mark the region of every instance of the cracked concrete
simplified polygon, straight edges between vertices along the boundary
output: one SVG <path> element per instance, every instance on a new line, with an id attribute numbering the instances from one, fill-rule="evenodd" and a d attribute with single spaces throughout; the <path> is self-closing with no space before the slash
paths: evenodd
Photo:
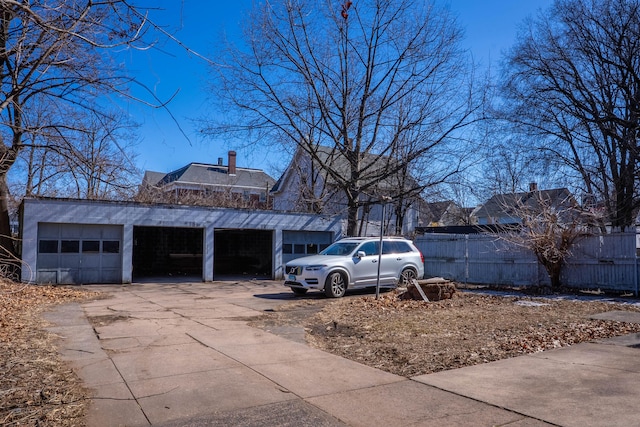
<path id="1" fill-rule="evenodd" d="M 640 398 L 640 368 L 637 362 L 640 336 L 591 343 L 413 378 L 400 377 L 308 347 L 298 329 L 264 331 L 247 326 L 248 319 L 295 298 L 279 282 L 151 284 L 91 287 L 109 293 L 110 299 L 61 306 L 46 316 L 55 326 L 49 328 L 60 336 L 60 352 L 94 394 L 87 420 L 88 426 L 187 426 L 210 425 L 264 426 L 386 426 L 390 425 L 453 426 L 533 426 L 556 425 L 567 426 L 634 425 L 640 417 L 636 403 Z"/>

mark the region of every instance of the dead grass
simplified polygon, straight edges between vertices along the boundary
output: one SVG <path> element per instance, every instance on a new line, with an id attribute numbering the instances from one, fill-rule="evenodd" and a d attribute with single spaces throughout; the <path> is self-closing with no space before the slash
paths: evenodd
<path id="1" fill-rule="evenodd" d="M 638 307 L 626 304 L 612 304 L 607 302 L 478 295 L 469 293 L 458 293 L 459 297 L 438 302 L 400 301 L 395 291 L 382 295 L 378 301 L 372 296 L 354 297 L 331 301 L 307 299 L 284 307 L 260 320 L 256 325 L 273 326 L 274 322 L 298 324 L 306 328 L 307 341 L 313 346 L 358 362 L 396 374 L 408 377 L 483 363 L 516 356 L 640 331 L 640 324 L 588 319 L 589 315 L 615 310 L 640 311 Z M 310 309 L 307 317 L 300 316 L 301 309 L 316 302 L 325 306 L 315 314 Z"/>
<path id="2" fill-rule="evenodd" d="M 83 426 L 88 394 L 73 371 L 61 361 L 54 343 L 54 337 L 44 329 L 46 325 L 41 316 L 43 311 L 56 304 L 98 297 L 98 293 L 73 290 L 64 287 L 42 286 L 28 286 L 0 280 L 0 373 L 0 426 Z"/>

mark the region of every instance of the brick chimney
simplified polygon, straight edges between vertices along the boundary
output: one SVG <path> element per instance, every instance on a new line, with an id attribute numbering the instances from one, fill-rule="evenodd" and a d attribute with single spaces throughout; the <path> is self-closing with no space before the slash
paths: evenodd
<path id="1" fill-rule="evenodd" d="M 228 154 L 228 174 L 234 176 L 236 175 L 236 152 L 234 151 L 229 151 Z"/>
<path id="2" fill-rule="evenodd" d="M 539 190 L 536 182 L 531 182 L 529 185 L 529 191 L 532 192 Z"/>

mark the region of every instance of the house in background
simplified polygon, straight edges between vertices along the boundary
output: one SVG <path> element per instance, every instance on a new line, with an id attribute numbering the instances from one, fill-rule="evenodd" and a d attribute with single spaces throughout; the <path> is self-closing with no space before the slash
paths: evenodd
<path id="1" fill-rule="evenodd" d="M 539 190 L 536 183 L 531 183 L 529 192 L 509 193 L 495 195 L 477 209 L 475 215 L 478 225 L 494 225 L 521 224 L 525 213 L 533 213 L 540 212 L 546 207 L 550 208 L 558 212 L 567 212 L 576 208 L 578 205 L 570 191 L 566 188 L 561 188 L 545 190 Z"/>
<path id="2" fill-rule="evenodd" d="M 467 208 L 463 208 L 453 201 L 450 200 L 446 201 L 425 203 L 420 210 L 420 227 L 438 227 L 461 226 L 472 225 L 475 221 L 475 217 L 471 216 L 473 209 Z"/>
<path id="3" fill-rule="evenodd" d="M 167 173 L 146 171 L 136 199 L 142 202 L 154 202 L 173 203 L 189 205 L 240 208 L 271 209 L 272 205 L 269 195 L 269 191 L 276 181 L 263 171 L 258 169 L 236 167 L 236 151 L 228 151 L 228 165 L 223 165 L 223 159 L 219 158 L 217 164 L 191 163 L 177 170 Z"/>
<path id="4" fill-rule="evenodd" d="M 346 230 L 347 202 L 343 191 L 320 164 L 331 164 L 332 169 L 340 171 L 342 176 L 346 176 L 350 173 L 348 161 L 337 151 L 329 147 L 318 147 L 317 159 L 312 159 L 310 154 L 301 149 L 297 150 L 286 170 L 271 190 L 274 210 L 289 212 L 314 213 L 329 215 L 341 215 L 344 219 L 343 233 Z M 409 236 L 413 235 L 420 219 L 420 209 L 425 203 L 419 194 L 403 197 L 399 203 L 395 197 L 393 201 L 383 205 L 380 201 L 381 195 L 393 197 L 400 193 L 399 188 L 418 187 L 412 177 L 403 177 L 399 175 L 381 179 L 376 189 L 369 189 L 378 195 L 361 194 L 361 205 L 358 215 L 358 235 L 363 236 L 379 235 L 384 212 L 384 234 L 398 234 L 396 222 L 401 223 L 402 235 Z M 369 167 L 367 173 L 371 175 L 380 174 L 388 166 L 389 158 L 375 155 L 365 155 L 361 161 Z"/>

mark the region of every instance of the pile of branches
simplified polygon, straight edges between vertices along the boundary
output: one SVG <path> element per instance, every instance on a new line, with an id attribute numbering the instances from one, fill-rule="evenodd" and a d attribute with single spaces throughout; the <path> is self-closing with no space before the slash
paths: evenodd
<path id="1" fill-rule="evenodd" d="M 55 336 L 45 330 L 46 325 L 41 316 L 43 311 L 57 304 L 97 297 L 98 293 L 61 287 L 28 285 L 20 284 L 0 279 L 0 373 L 0 426 L 82 426 L 89 395 L 76 375 L 61 360 L 54 344 Z"/>

